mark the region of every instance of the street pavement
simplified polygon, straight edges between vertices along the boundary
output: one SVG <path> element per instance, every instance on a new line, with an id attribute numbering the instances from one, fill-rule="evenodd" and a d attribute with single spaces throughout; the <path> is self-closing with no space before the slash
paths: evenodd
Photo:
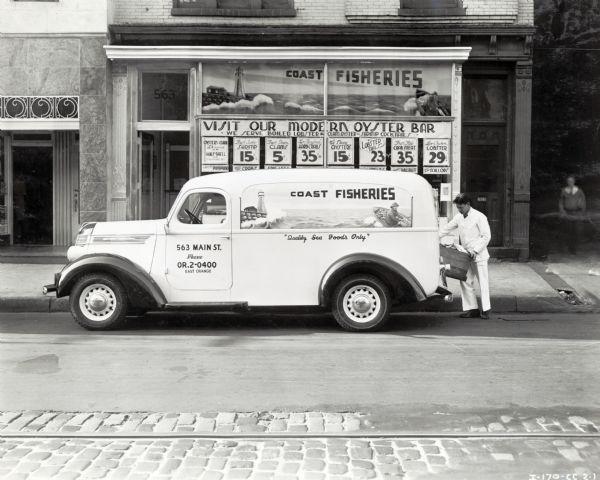
<path id="1" fill-rule="evenodd" d="M 91 332 L 82 329 L 65 313 L 6 313 L 0 315 L 0 478 L 19 479 L 273 478 L 280 479 L 362 478 L 551 479 L 542 475 L 569 475 L 574 480 L 600 478 L 600 342 L 599 314 L 494 314 L 491 320 L 463 319 L 447 314 L 395 314 L 386 332 L 358 335 L 340 331 L 329 315 L 151 315 L 131 320 L 121 331 Z"/>
<path id="2" fill-rule="evenodd" d="M 131 321 L 125 329 L 108 332 L 89 332 L 76 325 L 68 313 L 32 314 L 0 314 L 0 329 L 2 382 L 12 386 L 0 392 L 0 410 L 208 412 L 213 411 L 300 411 L 367 412 L 389 425 L 400 413 L 419 418 L 425 407 L 434 412 L 477 412 L 571 407 L 573 415 L 600 407 L 600 386 L 598 368 L 600 327 L 597 314 L 494 314 L 489 321 L 428 314 L 394 315 L 387 331 L 370 334 L 354 334 L 341 331 L 330 316 L 256 316 L 226 314 L 209 316 L 151 315 Z"/>
<path id="3" fill-rule="evenodd" d="M 600 327 L 598 314 L 494 314 L 491 320 L 463 319 L 447 314 L 395 314 L 386 332 L 358 335 L 340 331 L 329 315 L 190 315 L 157 314 L 131 320 L 121 331 L 91 332 L 81 329 L 67 313 L 0 313 L 0 479 L 172 479 L 265 479 L 381 478 L 520 479 L 583 479 L 600 478 L 600 385 L 598 381 Z"/>

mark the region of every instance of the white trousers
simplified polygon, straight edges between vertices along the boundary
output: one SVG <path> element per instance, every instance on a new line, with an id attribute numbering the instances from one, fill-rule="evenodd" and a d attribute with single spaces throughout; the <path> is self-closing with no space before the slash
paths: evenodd
<path id="1" fill-rule="evenodd" d="M 491 309 L 489 286 L 488 267 L 488 260 L 472 261 L 467 272 L 467 280 L 460 282 L 461 289 L 462 305 L 464 311 L 479 309 L 475 289 L 475 277 L 479 284 L 481 300 L 481 310 L 486 311 Z"/>

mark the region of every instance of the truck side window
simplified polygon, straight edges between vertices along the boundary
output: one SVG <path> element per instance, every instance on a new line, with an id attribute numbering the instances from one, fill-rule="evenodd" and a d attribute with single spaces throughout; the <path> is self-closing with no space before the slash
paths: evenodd
<path id="1" fill-rule="evenodd" d="M 179 222 L 187 224 L 216 224 L 225 223 L 227 216 L 227 209 L 225 197 L 219 193 L 207 192 L 196 192 L 189 195 L 185 200 L 177 215 Z"/>

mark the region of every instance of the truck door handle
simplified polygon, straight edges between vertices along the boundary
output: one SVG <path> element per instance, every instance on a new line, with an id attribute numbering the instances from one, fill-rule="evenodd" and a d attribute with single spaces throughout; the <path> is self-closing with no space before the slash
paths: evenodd
<path id="1" fill-rule="evenodd" d="M 229 235 L 222 235 L 220 236 L 219 237 L 219 238 L 224 239 L 231 239 L 231 236 Z"/>

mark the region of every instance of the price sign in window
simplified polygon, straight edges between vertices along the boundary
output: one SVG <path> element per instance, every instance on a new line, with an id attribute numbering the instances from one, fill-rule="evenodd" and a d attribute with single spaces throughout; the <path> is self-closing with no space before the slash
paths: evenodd
<path id="1" fill-rule="evenodd" d="M 418 173 L 418 138 L 391 138 L 391 169 L 394 170 L 414 173 Z"/>
<path id="2" fill-rule="evenodd" d="M 327 167 L 339 167 L 354 168 L 354 138 L 328 138 Z"/>
<path id="3" fill-rule="evenodd" d="M 287 168 L 291 168 L 292 164 L 292 142 L 291 138 L 287 138 L 265 137 L 265 168 L 268 169 Z"/>
<path id="4" fill-rule="evenodd" d="M 227 137 L 202 137 L 202 172 L 225 172 L 229 171 L 229 146 Z"/>
<path id="5" fill-rule="evenodd" d="M 359 139 L 360 154 L 359 159 L 360 168 L 379 169 L 386 169 L 386 138 L 372 138 L 366 137 Z"/>
<path id="6" fill-rule="evenodd" d="M 234 137 L 233 142 L 233 170 L 235 171 L 259 169 L 260 164 L 260 142 L 259 138 Z"/>
<path id="7" fill-rule="evenodd" d="M 296 159 L 296 167 L 321 167 L 324 165 L 323 158 L 323 138 L 297 138 Z"/>
<path id="8" fill-rule="evenodd" d="M 444 174 L 450 174 L 450 139 L 423 139 L 423 174 L 435 175 Z"/>

